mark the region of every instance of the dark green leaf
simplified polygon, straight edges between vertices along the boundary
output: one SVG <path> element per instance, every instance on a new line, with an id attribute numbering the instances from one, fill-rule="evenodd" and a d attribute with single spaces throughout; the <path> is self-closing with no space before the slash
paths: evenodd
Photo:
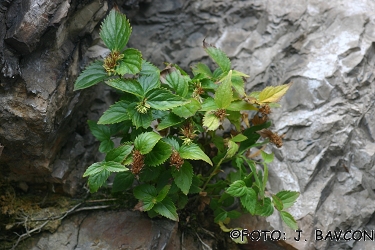
<path id="1" fill-rule="evenodd" d="M 165 142 L 160 140 L 161 141 L 158 141 L 152 150 L 152 151 L 145 155 L 145 164 L 148 166 L 155 166 L 159 165 L 163 163 L 169 158 L 172 153 L 172 149 L 170 145 L 169 144 Z"/>
<path id="2" fill-rule="evenodd" d="M 143 182 L 147 182 L 157 180 L 162 170 L 161 166 L 157 166 L 153 167 L 145 166 L 147 167 L 144 167 L 139 175 L 139 179 Z"/>
<path id="3" fill-rule="evenodd" d="M 212 162 L 208 156 L 203 152 L 199 146 L 193 143 L 192 144 L 186 145 L 182 145 L 178 151 L 181 157 L 181 158 L 185 159 L 198 160 L 202 160 L 208 163 L 212 166 L 213 165 Z"/>
<path id="4" fill-rule="evenodd" d="M 157 191 L 155 187 L 151 185 L 147 184 L 142 184 L 138 186 L 137 186 L 133 189 L 133 193 L 135 198 L 143 201 L 148 198 L 156 198 L 157 194 Z"/>
<path id="5" fill-rule="evenodd" d="M 173 113 L 177 115 L 186 119 L 190 117 L 195 115 L 198 110 L 200 110 L 201 106 L 199 102 L 195 99 L 194 98 L 190 99 L 190 102 L 182 106 L 177 107 L 172 110 Z"/>
<path id="6" fill-rule="evenodd" d="M 242 142 L 241 143 L 239 150 L 239 152 L 240 154 L 244 152 L 253 146 L 255 146 L 254 145 L 260 137 L 260 135 L 255 131 L 258 131 L 264 128 L 269 128 L 267 127 L 271 126 L 271 122 L 267 122 L 261 125 L 256 125 L 244 130 L 243 133 L 248 139 Z"/>
<path id="7" fill-rule="evenodd" d="M 112 87 L 117 89 L 143 98 L 144 92 L 140 83 L 135 80 L 129 79 L 115 79 L 107 81 L 106 80 L 106 84 Z"/>
<path id="8" fill-rule="evenodd" d="M 145 94 L 147 94 L 150 90 L 161 87 L 160 86 L 160 83 L 157 75 L 155 74 L 151 75 L 144 75 L 140 76 L 138 80 L 143 89 Z"/>
<path id="9" fill-rule="evenodd" d="M 173 94 L 169 91 L 165 89 L 152 89 L 147 93 L 146 97 L 146 101 L 152 108 L 160 110 L 168 110 L 185 104 L 189 102 L 189 100 L 184 99 L 181 97 Z"/>
<path id="10" fill-rule="evenodd" d="M 184 76 L 181 75 L 180 71 L 179 71 L 175 69 L 164 77 L 160 77 L 162 83 L 166 84 L 174 90 L 176 94 L 182 97 L 185 97 L 188 91 L 188 83 Z"/>
<path id="11" fill-rule="evenodd" d="M 74 86 L 74 91 L 81 89 L 84 89 L 92 86 L 102 81 L 108 77 L 108 76 L 105 70 L 104 71 L 103 62 L 101 61 L 95 61 L 87 67 L 86 68 L 79 76 L 76 80 Z"/>
<path id="12" fill-rule="evenodd" d="M 118 147 L 114 149 L 113 149 L 107 153 L 105 160 L 108 161 L 112 161 L 120 163 L 122 163 L 125 158 L 132 152 L 133 146 L 131 145 L 122 145 Z"/>
<path id="13" fill-rule="evenodd" d="M 100 36 L 107 47 L 112 51 L 117 51 L 121 52 L 126 45 L 129 39 L 132 30 L 128 21 L 125 15 L 113 10 L 112 10 L 103 22 L 101 26 Z"/>
<path id="14" fill-rule="evenodd" d="M 169 113 L 168 116 L 167 116 L 159 123 L 157 128 L 159 131 L 178 124 L 183 122 L 184 120 L 184 119 L 172 113 Z"/>
<path id="15" fill-rule="evenodd" d="M 87 122 L 89 126 L 91 132 L 94 136 L 94 137 L 100 141 L 109 140 L 111 136 L 111 132 L 109 127 L 104 125 L 99 125 L 95 122 L 91 120 L 88 120 Z"/>
<path id="16" fill-rule="evenodd" d="M 113 185 L 112 188 L 112 192 L 121 192 L 125 191 L 132 186 L 132 185 L 134 181 L 134 175 L 129 171 L 125 171 L 127 172 L 123 172 L 117 173 L 114 179 Z"/>
<path id="17" fill-rule="evenodd" d="M 234 182 L 226 189 L 226 191 L 227 193 L 235 197 L 240 197 L 246 194 L 247 190 L 247 188 L 244 182 L 245 181 L 239 180 Z"/>
<path id="18" fill-rule="evenodd" d="M 288 226 L 294 230 L 297 230 L 298 228 L 297 222 L 295 220 L 292 215 L 285 211 L 280 211 L 280 215 L 282 219 Z"/>
<path id="19" fill-rule="evenodd" d="M 153 75 L 159 78 L 160 72 L 160 70 L 155 66 L 149 62 L 144 60 L 142 62 L 142 68 L 140 74 L 141 75 Z"/>
<path id="20" fill-rule="evenodd" d="M 154 132 L 146 132 L 137 136 L 135 140 L 134 141 L 134 145 L 135 149 L 139 150 L 141 154 L 143 154 L 144 155 L 149 153 L 154 147 L 157 143 L 162 137 L 158 134 Z"/>
<path id="21" fill-rule="evenodd" d="M 281 191 L 277 193 L 276 196 L 280 198 L 280 199 L 283 203 L 284 210 L 290 207 L 294 204 L 298 197 L 299 197 L 300 193 L 295 191 Z"/>
<path id="22" fill-rule="evenodd" d="M 167 186 L 163 186 L 165 187 L 161 189 L 156 198 L 156 201 L 159 202 L 163 201 L 164 199 L 167 195 L 171 187 L 171 185 L 165 185 Z"/>
<path id="23" fill-rule="evenodd" d="M 220 221 L 222 222 L 223 221 L 228 217 L 227 212 L 227 211 L 221 209 L 221 212 L 215 216 L 214 221 L 216 223 L 218 223 Z"/>
<path id="24" fill-rule="evenodd" d="M 189 191 L 189 194 L 195 194 L 200 192 L 201 190 L 202 181 L 195 175 L 193 175 L 192 182 L 192 184 Z"/>
<path id="25" fill-rule="evenodd" d="M 124 56 L 124 58 L 120 60 L 119 64 L 116 68 L 115 70 L 118 74 L 123 75 L 128 74 L 132 74 L 134 75 L 140 72 L 142 63 L 142 56 L 141 52 L 135 49 L 130 48 L 128 49 L 127 49 L 123 52 Z"/>
<path id="26" fill-rule="evenodd" d="M 176 139 L 171 137 L 165 137 L 167 138 L 163 138 L 163 142 L 164 141 L 170 145 L 171 147 L 172 145 L 172 149 L 176 149 L 174 150 L 179 151 L 180 145 Z"/>
<path id="27" fill-rule="evenodd" d="M 102 153 L 106 153 L 113 149 L 114 147 L 114 143 L 111 139 L 108 139 L 101 141 L 99 148 L 99 151 Z"/>
<path id="28" fill-rule="evenodd" d="M 193 170 L 192 166 L 189 162 L 185 161 L 183 165 L 178 169 L 174 168 L 172 171 L 172 176 L 174 177 L 174 181 L 176 185 L 180 188 L 182 192 L 186 195 L 188 194 L 191 187 L 193 175 Z"/>
<path id="29" fill-rule="evenodd" d="M 241 203 L 246 210 L 253 215 L 255 212 L 255 210 L 257 202 L 257 196 L 255 190 L 247 187 L 244 195 L 240 197 L 240 199 Z"/>
<path id="30" fill-rule="evenodd" d="M 155 205 L 153 209 L 154 211 L 163 216 L 167 218 L 175 221 L 179 221 L 178 214 L 177 216 L 176 208 L 172 200 L 168 197 L 167 196 L 164 200 L 156 204 Z"/>
<path id="31" fill-rule="evenodd" d="M 101 117 L 98 122 L 98 124 L 112 124 L 121 122 L 126 120 L 130 120 L 132 118 L 130 118 L 127 110 L 128 106 L 128 102 L 126 101 L 120 101 L 110 106 L 108 110 L 104 112 L 104 113 Z"/>
<path id="32" fill-rule="evenodd" d="M 105 183 L 109 176 L 110 176 L 111 172 L 105 169 L 101 171 L 96 173 L 89 176 L 88 182 L 89 188 L 91 193 L 97 192 L 98 189 Z"/>
<path id="33" fill-rule="evenodd" d="M 132 118 L 132 122 L 134 126 L 136 126 L 137 130 L 140 127 L 142 127 L 146 129 L 150 127 L 153 119 L 152 114 L 150 110 L 146 113 L 145 114 L 137 112 L 136 107 L 137 103 L 133 103 L 129 105 L 128 110 L 129 116 Z"/>
<path id="34" fill-rule="evenodd" d="M 269 216 L 273 213 L 274 209 L 272 205 L 271 200 L 269 197 L 265 197 L 263 201 L 261 199 L 260 201 L 258 200 L 256 204 L 255 213 L 256 214 L 262 216 Z"/>

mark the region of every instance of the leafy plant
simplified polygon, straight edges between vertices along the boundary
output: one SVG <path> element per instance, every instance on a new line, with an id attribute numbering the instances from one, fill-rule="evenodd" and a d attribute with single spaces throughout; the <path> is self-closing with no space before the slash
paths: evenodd
<path id="1" fill-rule="evenodd" d="M 102 61 L 95 61 L 82 72 L 75 82 L 75 90 L 85 89 L 103 81 L 123 94 L 121 98 L 102 115 L 98 122 L 88 121 L 90 129 L 95 137 L 101 142 L 99 150 L 106 154 L 105 160 L 91 165 L 85 172 L 91 192 L 96 192 L 106 181 L 110 174 L 117 173 L 114 179 L 113 192 L 122 192 L 132 189 L 134 197 L 140 201 L 134 208 L 140 211 L 146 211 L 151 218 L 160 215 L 176 221 L 180 220 L 178 211 L 183 209 L 189 201 L 196 203 L 199 210 L 212 209 L 215 222 L 222 224 L 241 215 L 238 209 L 229 209 L 237 200 L 241 204 L 242 212 L 248 212 L 253 215 L 270 216 L 276 208 L 284 222 L 293 229 L 297 229 L 297 224 L 293 217 L 286 211 L 296 200 L 300 193 L 291 191 L 282 191 L 273 195 L 265 190 L 268 179 L 268 164 L 273 161 L 274 155 L 265 151 L 265 146 L 272 142 L 278 147 L 282 147 L 282 137 L 270 130 L 271 122 L 267 119 L 272 107 L 279 107 L 277 103 L 289 88 L 290 84 L 272 87 L 247 94 L 244 88 L 244 81 L 247 75 L 232 68 L 231 62 L 224 52 L 214 46 L 203 41 L 203 47 L 207 54 L 219 66 L 213 71 L 205 64 L 199 63 L 192 67 L 193 78 L 175 64 L 167 64 L 165 69 L 161 70 L 142 58 L 141 52 L 132 48 L 125 48 L 132 31 L 129 22 L 123 14 L 112 10 L 102 24 L 100 36 L 111 53 Z M 121 137 L 121 144 L 115 147 L 113 139 Z M 226 175 L 221 174 L 224 168 L 230 168 L 230 173 Z"/>

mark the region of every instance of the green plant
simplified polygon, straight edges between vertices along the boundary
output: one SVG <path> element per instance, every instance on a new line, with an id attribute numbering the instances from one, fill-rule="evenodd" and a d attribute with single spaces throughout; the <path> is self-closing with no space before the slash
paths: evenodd
<path id="1" fill-rule="evenodd" d="M 113 192 L 120 192 L 132 189 L 135 198 L 139 200 L 135 208 L 141 211 L 147 211 L 150 217 L 161 215 L 175 221 L 179 220 L 178 211 L 184 208 L 189 201 L 194 202 L 201 211 L 207 207 L 212 209 L 217 223 L 222 225 L 229 219 L 239 217 L 242 213 L 235 209 L 228 209 L 232 204 L 239 200 L 243 210 L 253 215 L 270 216 L 276 207 L 286 224 L 292 228 L 297 229 L 296 221 L 285 209 L 291 206 L 296 200 L 300 193 L 291 191 L 282 191 L 272 196 L 266 190 L 268 175 L 267 164 L 273 161 L 274 155 L 264 151 L 266 144 L 273 143 L 278 147 L 282 147 L 282 138 L 270 130 L 271 122 L 267 119 L 272 107 L 278 107 L 277 103 L 286 92 L 290 84 L 267 88 L 249 94 L 245 94 L 244 79 L 249 76 L 231 68 L 231 62 L 223 51 L 203 41 L 204 49 L 209 56 L 218 66 L 213 72 L 206 64 L 199 63 L 192 67 L 193 78 L 175 64 L 169 64 L 161 71 L 156 67 L 143 59 L 140 51 L 130 48 L 124 49 L 131 33 L 130 24 L 124 15 L 112 10 L 102 24 L 100 35 L 105 44 L 111 51 L 104 61 L 95 61 L 82 72 L 75 82 L 75 90 L 87 88 L 103 81 L 121 93 L 121 98 L 102 115 L 98 122 L 88 121 L 90 129 L 95 137 L 101 142 L 99 150 L 106 154 L 105 160 L 91 165 L 83 175 L 88 178 L 88 184 L 91 192 L 95 192 L 104 184 L 111 173 L 117 173 L 114 179 Z M 223 171 L 223 163 L 231 163 L 232 170 L 226 175 L 220 175 Z M 121 138 L 121 144 L 115 148 L 113 138 Z M 228 125 L 223 125 L 223 121 L 229 121 Z"/>

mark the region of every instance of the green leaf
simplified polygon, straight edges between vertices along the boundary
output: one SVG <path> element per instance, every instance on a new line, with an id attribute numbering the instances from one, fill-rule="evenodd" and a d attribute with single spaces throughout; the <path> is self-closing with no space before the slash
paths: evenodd
<path id="1" fill-rule="evenodd" d="M 149 62 L 144 60 L 142 62 L 142 68 L 140 74 L 141 75 L 148 75 L 157 76 L 155 77 L 159 78 L 160 72 L 160 70 L 155 66 Z"/>
<path id="2" fill-rule="evenodd" d="M 297 222 L 295 220 L 292 215 L 285 211 L 280 211 L 280 215 L 282 219 L 286 224 L 287 225 L 294 230 L 297 230 L 298 228 Z"/>
<path id="3" fill-rule="evenodd" d="M 237 152 L 239 147 L 237 143 L 231 140 L 228 140 L 228 149 L 225 157 L 228 158 L 232 158 Z"/>
<path id="4" fill-rule="evenodd" d="M 159 140 L 154 147 L 145 157 L 145 164 L 148 166 L 157 166 L 163 163 L 169 158 L 172 153 L 172 149 L 170 145 L 166 142 Z"/>
<path id="5" fill-rule="evenodd" d="M 229 72 L 229 71 L 231 67 L 231 63 L 229 59 L 224 52 L 217 48 L 212 45 L 209 44 L 204 41 L 204 45 L 203 45 L 205 50 L 213 61 L 219 66 L 223 73 L 224 72 Z"/>
<path id="6" fill-rule="evenodd" d="M 172 112 L 177 115 L 186 119 L 190 117 L 195 115 L 198 110 L 200 110 L 201 106 L 201 105 L 196 99 L 192 98 L 191 98 L 189 103 L 185 104 L 185 105 L 174 108 L 173 108 Z"/>
<path id="7" fill-rule="evenodd" d="M 233 95 L 231 79 L 232 71 L 229 71 L 228 75 L 223 78 L 221 82 L 216 91 L 214 99 L 216 104 L 219 108 L 225 109 L 231 105 Z"/>
<path id="8" fill-rule="evenodd" d="M 260 125 L 256 125 L 244 130 L 242 133 L 248 138 L 248 139 L 242 142 L 240 146 L 239 152 L 240 154 L 252 147 L 257 141 L 260 137 L 260 135 L 255 131 L 258 131 L 264 128 L 269 128 L 267 127 L 271 126 L 271 122 L 267 122 L 265 123 Z"/>
<path id="9" fill-rule="evenodd" d="M 121 122 L 126 120 L 130 120 L 132 118 L 130 118 L 127 110 L 128 106 L 128 102 L 126 101 L 119 101 L 108 108 L 101 117 L 98 122 L 98 124 L 112 124 Z"/>
<path id="10" fill-rule="evenodd" d="M 191 164 L 189 162 L 185 161 L 183 165 L 181 166 L 179 170 L 175 168 L 172 171 L 172 176 L 174 177 L 174 181 L 176 185 L 180 188 L 182 192 L 186 195 L 188 194 L 191 187 L 193 175 L 193 168 Z"/>
<path id="11" fill-rule="evenodd" d="M 274 154 L 272 153 L 269 154 L 265 152 L 262 150 L 261 151 L 261 155 L 264 161 L 264 163 L 269 164 L 267 163 L 271 163 L 274 159 Z"/>
<path id="12" fill-rule="evenodd" d="M 112 87 L 125 92 L 135 95 L 142 98 L 144 96 L 144 92 L 140 83 L 135 80 L 129 79 L 115 79 L 107 81 L 106 80 L 106 84 Z"/>
<path id="13" fill-rule="evenodd" d="M 220 221 L 224 221 L 228 216 L 228 215 L 227 211 L 220 209 L 221 212 L 216 215 L 214 219 L 214 222 L 217 223 Z"/>
<path id="14" fill-rule="evenodd" d="M 280 211 L 283 210 L 283 203 L 280 199 L 280 198 L 275 195 L 272 196 L 272 201 L 276 209 Z"/>
<path id="15" fill-rule="evenodd" d="M 244 195 L 240 197 L 240 199 L 241 203 L 246 210 L 253 215 L 254 215 L 257 202 L 257 195 L 254 189 L 250 188 L 247 187 Z"/>
<path id="16" fill-rule="evenodd" d="M 283 206 L 285 210 L 286 209 L 290 207 L 294 204 L 298 197 L 299 197 L 300 193 L 295 191 L 281 191 L 276 194 L 276 196 L 283 202 Z"/>
<path id="17" fill-rule="evenodd" d="M 151 185 L 147 184 L 142 184 L 138 186 L 137 186 L 133 189 L 133 193 L 135 198 L 143 201 L 148 198 L 156 198 L 157 194 L 157 191 L 155 187 Z"/>
<path id="18" fill-rule="evenodd" d="M 146 129 L 150 127 L 153 119 L 152 114 L 150 110 L 146 113 L 145 114 L 137 112 L 136 107 L 137 103 L 133 103 L 129 105 L 128 110 L 129 116 L 132 118 L 132 122 L 134 126 L 136 126 L 137 130 L 140 127 L 142 127 Z"/>
<path id="19" fill-rule="evenodd" d="M 165 137 L 167 138 L 163 138 L 163 141 L 169 144 L 172 148 L 172 149 L 176 149 L 174 150 L 179 151 L 180 145 L 176 139 L 171 137 Z"/>
<path id="20" fill-rule="evenodd" d="M 160 78 L 162 83 L 166 84 L 174 90 L 176 94 L 182 97 L 185 97 L 188 92 L 188 83 L 186 79 L 181 74 L 177 69 L 173 68 L 171 68 L 172 72 L 166 75 L 165 77 L 161 75 L 161 77 Z"/>
<path id="21" fill-rule="evenodd" d="M 102 141 L 109 140 L 111 136 L 111 132 L 109 127 L 104 125 L 99 125 L 95 122 L 91 120 L 88 120 L 87 122 L 89 126 L 91 132 L 94 136 L 94 137 L 100 141 Z"/>
<path id="22" fill-rule="evenodd" d="M 257 201 L 255 210 L 255 214 L 262 216 L 269 216 L 273 213 L 274 209 L 272 205 L 271 200 L 269 197 L 265 197 L 263 201 Z"/>
<path id="23" fill-rule="evenodd" d="M 153 209 L 154 211 L 163 216 L 174 221 L 179 221 L 178 214 L 177 216 L 176 208 L 173 202 L 169 197 L 164 197 L 166 198 L 162 201 L 156 204 L 155 205 Z"/>
<path id="24" fill-rule="evenodd" d="M 103 162 L 98 162 L 91 165 L 85 172 L 83 176 L 84 177 L 91 176 L 89 175 L 94 175 L 98 173 L 103 171 L 116 172 L 121 172 L 128 171 L 128 168 L 121 164 L 117 162 L 110 161 L 107 161 Z"/>
<path id="25" fill-rule="evenodd" d="M 101 26 L 100 36 L 107 47 L 112 51 L 117 51 L 121 52 L 126 45 L 129 39 L 132 30 L 126 16 L 116 11 L 112 10 L 103 22 Z"/>
<path id="26" fill-rule="evenodd" d="M 139 175 L 139 179 L 143 182 L 148 182 L 152 181 L 157 180 L 161 172 L 161 171 L 165 171 L 159 166 L 154 166 L 156 167 L 144 167 Z"/>
<path id="27" fill-rule="evenodd" d="M 118 147 L 114 149 L 113 149 L 107 153 L 105 160 L 108 162 L 108 161 L 112 161 L 120 163 L 122 163 L 125 158 L 132 152 L 133 146 L 131 145 L 122 145 Z"/>
<path id="28" fill-rule="evenodd" d="M 181 97 L 173 94 L 169 91 L 165 89 L 152 89 L 147 93 L 146 98 L 146 103 L 150 105 L 153 108 L 159 110 L 168 110 L 176 107 L 181 106 L 189 102 L 188 100 L 184 99 Z"/>
<path id="29" fill-rule="evenodd" d="M 101 141 L 99 148 L 99 151 L 102 153 L 106 153 L 113 149 L 114 147 L 114 143 L 111 139 L 108 139 Z"/>
<path id="30" fill-rule="evenodd" d="M 146 197 L 146 198 L 142 200 L 143 206 L 142 205 L 141 211 L 149 211 L 153 208 L 156 203 L 156 198 L 152 197 Z"/>
<path id="31" fill-rule="evenodd" d="M 134 75 L 140 72 L 142 63 L 142 56 L 141 52 L 135 49 L 131 48 L 128 49 L 127 49 L 123 52 L 124 56 L 124 57 L 119 63 L 115 70 L 118 74 L 123 75 L 128 74 L 132 74 Z"/>
<path id="32" fill-rule="evenodd" d="M 234 111 L 226 110 L 226 114 L 227 114 L 226 118 L 234 125 L 236 130 L 239 131 L 243 130 L 241 129 L 242 115 L 240 111 Z"/>
<path id="33" fill-rule="evenodd" d="M 242 100 L 236 100 L 232 102 L 231 102 L 229 106 L 228 105 L 227 110 L 234 111 L 254 110 L 259 110 L 255 106 Z"/>
<path id="34" fill-rule="evenodd" d="M 240 197 L 246 194 L 247 192 L 247 188 L 245 182 L 241 180 L 239 180 L 234 182 L 226 189 L 226 191 L 227 193 L 235 197 Z"/>
<path id="35" fill-rule="evenodd" d="M 107 170 L 103 170 L 101 171 L 96 173 L 89 176 L 88 181 L 89 188 L 91 193 L 97 192 L 98 189 L 105 183 L 109 176 L 110 176 L 111 172 Z"/>
<path id="36" fill-rule="evenodd" d="M 238 94 L 241 97 L 246 96 L 245 90 L 244 87 L 244 81 L 242 77 L 240 76 L 235 75 L 236 71 L 237 73 L 238 71 L 233 70 L 232 75 L 232 85 L 234 89 Z"/>
<path id="37" fill-rule="evenodd" d="M 235 136 L 231 139 L 233 142 L 241 142 L 246 140 L 248 138 L 242 134 L 239 134 Z"/>
<path id="38" fill-rule="evenodd" d="M 183 122 L 184 120 L 184 119 L 172 113 L 169 113 L 168 116 L 167 116 L 159 123 L 157 128 L 159 131 L 178 124 Z"/>
<path id="39" fill-rule="evenodd" d="M 165 187 L 161 189 L 156 198 L 156 201 L 159 202 L 163 201 L 164 199 L 167 195 L 171 187 L 171 185 L 165 185 L 167 186 L 163 186 Z"/>
<path id="40" fill-rule="evenodd" d="M 138 80 L 143 89 L 144 93 L 147 94 L 150 90 L 161 87 L 160 86 L 160 82 L 157 75 L 155 74 L 151 75 L 143 75 L 138 78 Z"/>
<path id="41" fill-rule="evenodd" d="M 213 77 L 212 73 L 209 67 L 205 64 L 202 63 L 198 63 L 192 67 L 192 71 L 195 76 L 199 74 L 203 74 L 204 76 L 209 78 Z"/>
<path id="42" fill-rule="evenodd" d="M 199 146 L 193 143 L 192 144 L 186 145 L 182 145 L 178 151 L 181 157 L 181 158 L 185 159 L 198 160 L 202 160 L 208 163 L 212 166 L 213 165 L 212 162 L 208 156 L 203 152 Z"/>
<path id="43" fill-rule="evenodd" d="M 219 108 L 216 104 L 214 99 L 210 97 L 208 98 L 206 98 L 201 105 L 201 109 L 199 110 L 204 111 L 210 111 L 217 110 Z"/>
<path id="44" fill-rule="evenodd" d="M 95 61 L 87 67 L 86 68 L 79 76 L 76 80 L 74 86 L 74 91 L 87 88 L 92 86 L 102 81 L 108 77 L 108 76 L 105 70 L 104 71 L 103 62 L 101 61 Z"/>
<path id="45" fill-rule="evenodd" d="M 284 95 L 291 85 L 291 83 L 287 84 L 286 84 L 274 87 L 275 86 L 269 86 L 262 90 L 259 94 L 259 96 L 258 100 L 260 104 L 278 102 L 281 98 Z"/>
<path id="46" fill-rule="evenodd" d="M 221 124 L 220 119 L 214 115 L 211 111 L 207 111 L 204 116 L 203 119 L 203 126 L 208 128 L 207 129 L 207 130 L 211 130 L 215 131 Z"/>
<path id="47" fill-rule="evenodd" d="M 127 172 L 123 172 L 117 173 L 114 179 L 112 188 L 112 192 L 121 192 L 125 191 L 132 186 L 133 183 L 135 178 L 134 179 L 134 175 L 129 171 L 125 171 Z"/>
<path id="48" fill-rule="evenodd" d="M 135 140 L 134 141 L 134 145 L 135 149 L 139 150 L 141 154 L 145 155 L 146 154 L 147 154 L 154 148 L 157 143 L 162 137 L 158 134 L 154 132 L 146 132 L 137 136 Z"/>
<path id="49" fill-rule="evenodd" d="M 200 192 L 201 190 L 202 182 L 200 178 L 198 176 L 194 175 L 193 174 L 192 183 L 192 184 L 189 191 L 189 194 L 195 194 Z"/>

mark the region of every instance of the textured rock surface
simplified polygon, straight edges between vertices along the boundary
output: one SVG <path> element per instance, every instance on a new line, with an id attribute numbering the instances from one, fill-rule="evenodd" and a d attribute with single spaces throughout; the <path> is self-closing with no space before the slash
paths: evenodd
<path id="1" fill-rule="evenodd" d="M 289 210 L 297 218 L 304 240 L 297 242 L 291 239 L 296 235 L 282 224 L 278 214 L 258 223 L 258 229 L 280 230 L 290 236 L 288 242 L 297 249 L 371 249 L 373 241 L 314 241 L 314 229 L 320 229 L 326 234 L 330 230 L 375 230 L 374 182 L 375 176 L 375 84 L 374 80 L 375 52 L 375 3 L 371 0 L 345 1 L 296 0 L 194 1 L 170 0 L 166 1 L 144 1 L 140 6 L 140 14 L 132 17 L 133 34 L 128 45 L 141 50 L 145 58 L 162 68 L 164 62 L 174 62 L 186 69 L 198 61 L 209 61 L 201 46 L 203 39 L 223 49 L 232 59 L 234 67 L 250 75 L 247 90 L 258 90 L 266 86 L 293 82 L 292 88 L 282 100 L 282 108 L 273 114 L 276 131 L 286 134 L 283 149 L 270 148 L 276 155 L 275 162 L 271 166 L 269 191 L 273 193 L 285 189 L 300 191 L 301 195 L 296 205 Z M 75 1 L 45 1 L 44 10 L 54 10 L 48 17 L 49 23 L 39 19 L 38 25 L 28 24 L 27 19 L 32 14 L 26 5 L 22 11 L 24 18 L 15 18 L 11 12 L 21 1 L 9 0 L 2 3 L 0 13 L 0 34 L 5 40 L 0 42 L 0 53 L 3 66 L 0 90 L 0 143 L 5 146 L 0 160 L 16 173 L 13 177 L 27 181 L 46 180 L 62 183 L 63 192 L 74 194 L 85 166 L 94 160 L 94 141 L 83 126 L 76 129 L 72 116 L 95 119 L 105 102 L 111 102 L 111 93 L 103 91 L 106 95 L 90 104 L 90 114 L 84 106 L 78 111 L 74 109 L 88 92 L 72 93 L 72 86 L 80 65 L 106 53 L 97 39 L 97 29 L 89 36 L 82 36 L 91 32 L 104 14 L 107 2 L 92 1 L 79 7 Z M 29 30 L 11 30 L 21 24 L 38 30 L 33 33 L 42 35 L 31 40 L 20 39 L 20 34 Z M 252 230 L 252 218 L 235 222 Z M 122 7 L 131 9 L 132 1 L 125 1 Z M 67 139 L 68 131 L 78 131 Z M 81 39 L 80 45 L 76 46 L 77 39 Z M 52 163 L 55 154 L 58 160 Z M 57 150 L 66 143 L 62 151 Z"/>

